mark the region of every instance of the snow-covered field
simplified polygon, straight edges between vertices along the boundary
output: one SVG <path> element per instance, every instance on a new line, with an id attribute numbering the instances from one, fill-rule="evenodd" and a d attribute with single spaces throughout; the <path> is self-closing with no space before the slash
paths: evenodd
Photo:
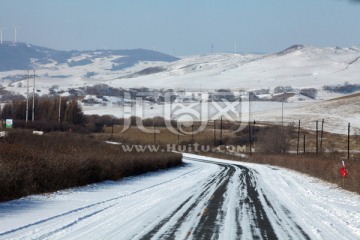
<path id="1" fill-rule="evenodd" d="M 325 120 L 324 131 L 342 134 L 347 134 L 349 122 L 351 125 L 351 136 L 360 130 L 360 96 L 356 96 L 342 99 L 327 101 L 316 101 L 312 100 L 299 102 L 286 102 L 283 104 L 280 102 L 252 101 L 245 104 L 240 104 L 236 105 L 236 109 L 220 108 L 211 107 L 211 103 L 197 103 L 193 104 L 193 108 L 187 109 L 184 104 L 155 104 L 145 103 L 141 105 L 133 105 L 131 108 L 128 103 L 125 107 L 121 104 L 108 103 L 106 106 L 100 104 L 90 106 L 84 105 L 83 109 L 86 114 L 112 115 L 119 118 L 134 116 L 145 118 L 149 118 L 159 116 L 165 117 L 167 119 L 173 118 L 183 121 L 200 120 L 204 121 L 213 120 L 219 120 L 221 115 L 225 116 L 229 113 L 236 113 L 231 115 L 229 120 L 242 120 L 243 122 L 254 121 L 271 122 L 281 124 L 283 120 L 285 124 L 296 123 L 301 119 L 301 126 L 306 129 L 315 130 L 317 121 Z M 195 114 L 191 111 L 195 109 Z M 171 110 L 174 113 L 170 114 Z M 177 110 L 179 108 L 183 110 Z"/>
<path id="2" fill-rule="evenodd" d="M 0 239 L 163 239 L 276 239 L 360 239 L 360 199 L 359 195 L 342 190 L 334 185 L 291 171 L 276 167 L 246 163 L 241 163 L 186 154 L 184 167 L 128 178 L 115 182 L 106 182 L 44 195 L 38 195 L 0 204 Z"/>
<path id="3" fill-rule="evenodd" d="M 115 88 L 125 88 L 144 87 L 155 89 L 186 89 L 190 91 L 205 91 L 217 89 L 246 90 L 269 90 L 268 97 L 274 94 L 274 88 L 281 86 L 291 86 L 296 95 L 289 99 L 289 103 L 284 103 L 284 122 L 297 122 L 301 118 L 304 127 L 314 129 L 315 121 L 324 118 L 329 125 L 327 131 L 339 133 L 346 133 L 346 127 L 349 122 L 353 127 L 360 128 L 360 116 L 357 105 L 358 98 L 353 101 L 326 102 L 326 100 L 345 95 L 323 90 L 323 85 L 334 85 L 347 83 L 360 84 L 360 46 L 345 48 L 332 47 L 320 48 L 309 46 L 295 45 L 281 52 L 270 54 L 239 54 L 223 53 L 191 56 L 187 56 L 172 62 L 150 61 L 140 61 L 133 65 L 120 70 L 111 69 L 115 60 L 125 56 L 111 55 L 104 56 L 96 52 L 82 54 L 71 57 L 63 64 L 52 60 L 45 64 L 36 63 L 36 87 L 38 94 L 47 94 L 52 86 L 57 85 L 57 91 L 65 91 L 62 95 L 68 95 L 68 89 L 77 89 L 98 84 L 105 84 Z M 250 120 L 282 122 L 281 104 L 274 102 L 253 102 L 250 108 Z M 107 114 L 119 117 L 124 116 L 124 110 L 120 109 L 121 100 L 114 97 L 108 97 L 109 101 L 101 105 L 83 106 L 86 114 Z M 7 90 L 22 94 L 26 94 L 26 80 L 10 81 L 5 77 L 26 74 L 23 70 L 0 72 L 0 82 Z M 155 104 L 146 106 L 142 117 L 164 116 L 164 106 Z M 318 92 L 316 101 L 299 94 L 300 90 L 306 88 L 316 88 Z M 77 66 L 70 66 L 72 61 L 91 60 L 89 64 Z M 142 70 L 155 67 L 160 68 L 160 72 L 139 74 Z M 138 112 L 132 115 L 139 116 Z M 204 120 L 212 118 L 208 116 Z"/>

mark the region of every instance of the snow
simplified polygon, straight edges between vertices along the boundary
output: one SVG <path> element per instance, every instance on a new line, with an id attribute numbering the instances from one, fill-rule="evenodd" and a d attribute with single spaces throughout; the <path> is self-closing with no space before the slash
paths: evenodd
<path id="1" fill-rule="evenodd" d="M 115 145 L 121 145 L 121 143 L 112 141 L 104 141 L 108 144 Z"/>
<path id="2" fill-rule="evenodd" d="M 347 126 L 349 122 L 353 128 L 360 128 L 360 108 L 359 103 L 360 97 L 328 101 L 313 101 L 315 100 L 286 102 L 282 106 L 282 102 L 260 101 L 252 101 L 246 106 L 238 106 L 242 116 L 235 116 L 228 120 L 240 120 L 240 117 L 245 121 L 269 122 L 281 124 L 283 119 L 285 124 L 296 123 L 301 119 L 301 127 L 306 129 L 315 130 L 316 122 L 325 119 L 324 131 L 342 134 L 347 134 Z M 131 108 L 129 104 L 124 106 L 119 101 L 114 99 L 105 105 L 100 104 L 94 105 L 83 105 L 83 109 L 86 114 L 112 115 L 119 118 L 134 116 L 145 118 L 160 116 L 170 119 L 170 117 L 176 118 L 178 112 L 181 117 L 180 121 L 200 120 L 200 114 L 202 121 L 220 119 L 218 112 L 226 116 L 228 109 L 224 108 L 219 111 L 211 107 L 211 103 L 195 103 L 197 113 L 197 117 L 188 113 L 180 115 L 184 112 L 175 111 L 176 106 L 183 106 L 187 105 L 183 103 L 173 104 L 160 104 L 145 103 L 140 106 L 134 104 Z M 169 115 L 170 109 L 173 109 L 173 115 Z M 355 134 L 352 130 L 350 134 Z M 186 109 L 184 106 L 182 109 Z"/>
<path id="3" fill-rule="evenodd" d="M 211 226 L 213 237 L 220 239 L 235 239 L 240 233 L 245 239 L 261 238 L 263 230 L 257 224 L 268 219 L 277 237 L 281 239 L 301 239 L 307 236 L 311 239 L 360 239 L 360 196 L 340 189 L 336 186 L 296 172 L 276 167 L 216 159 L 188 154 L 184 154 L 186 166 L 124 179 L 116 182 L 109 181 L 78 188 L 61 191 L 52 194 L 36 195 L 0 204 L 0 239 L 137 239 L 147 236 L 156 239 L 165 237 L 180 239 L 196 239 L 197 234 L 206 234 L 203 220 L 210 221 L 205 216 L 216 210 L 216 218 Z M 262 220 L 257 218 L 252 205 L 246 205 L 248 197 L 259 201 L 264 209 Z M 258 199 L 251 196 L 244 184 L 251 184 L 258 194 Z M 240 166 L 248 167 L 251 182 L 247 182 L 243 175 L 246 170 Z M 219 209 L 210 209 L 208 205 L 217 201 Z M 222 194 L 217 191 L 226 191 Z M 239 205 L 242 201 L 245 205 Z"/>
<path id="4" fill-rule="evenodd" d="M 63 89 L 103 83 L 116 87 L 128 88 L 135 87 L 161 88 L 196 89 L 200 88 L 209 89 L 229 88 L 237 90 L 243 89 L 250 90 L 262 88 L 273 88 L 279 86 L 290 86 L 299 88 L 306 87 L 314 87 L 320 90 L 323 85 L 338 84 L 339 80 L 358 84 L 359 68 L 360 60 L 355 61 L 360 55 L 359 47 L 347 48 L 319 48 L 307 46 L 295 51 L 289 51 L 285 54 L 233 54 L 225 53 L 190 56 L 185 57 L 177 61 L 169 63 L 165 62 L 141 62 L 133 67 L 118 71 L 111 71 L 113 61 L 120 56 L 103 57 L 95 55 L 83 54 L 68 60 L 76 60 L 91 59 L 93 63 L 83 66 L 69 67 L 67 63 L 61 64 L 53 63 L 36 66 L 40 88 L 48 88 L 54 84 L 59 84 Z M 133 74 L 149 67 L 163 67 L 166 71 L 154 74 L 134 77 Z M 0 78 L 10 75 L 26 73 L 23 71 L 9 71 L 0 73 Z M 69 79 L 50 78 L 58 75 L 70 75 Z M 86 72 L 94 72 L 98 74 L 90 78 L 85 78 Z M 16 87 L 8 89 L 17 91 Z"/>
<path id="5" fill-rule="evenodd" d="M 343 190 L 333 184 L 328 183 L 313 177 L 283 168 L 267 165 L 263 165 L 247 163 L 242 163 L 205 157 L 200 158 L 217 162 L 240 165 L 248 167 L 254 170 L 257 174 L 256 180 L 258 187 L 271 201 L 272 206 L 277 213 L 282 212 L 277 210 L 285 207 L 292 214 L 291 218 L 313 239 L 360 239 L 360 195 Z M 281 221 L 280 226 L 276 219 L 271 219 L 272 225 L 282 227 L 288 223 Z M 267 213 L 271 216 L 271 210 L 267 208 Z M 264 204 L 266 204 L 266 199 L 261 199 Z M 287 218 L 283 216 L 279 216 L 283 220 Z M 279 238 L 286 239 L 286 235 Z M 341 166 L 341 162 L 339 162 L 339 169 Z"/>
<path id="6" fill-rule="evenodd" d="M 346 125 L 350 122 L 353 127 L 360 128 L 360 115 L 358 111 L 353 111 L 355 101 L 332 106 L 324 101 L 345 95 L 322 90 L 323 85 L 334 85 L 346 82 L 360 84 L 360 47 L 340 48 L 320 48 L 309 46 L 299 46 L 280 53 L 268 54 L 233 54 L 225 53 L 191 56 L 187 56 L 175 62 L 141 62 L 133 67 L 118 71 L 110 71 L 113 61 L 120 56 L 101 57 L 95 54 L 92 58 L 93 63 L 83 66 L 69 67 L 67 63 L 63 64 L 53 63 L 38 66 L 37 73 L 36 88 L 46 95 L 50 86 L 59 85 L 59 90 L 66 91 L 70 88 L 78 88 L 98 84 L 107 84 L 112 87 L 130 88 L 134 87 L 187 89 L 188 91 L 209 90 L 229 88 L 234 91 L 247 90 L 270 89 L 270 94 L 261 96 L 269 98 L 275 87 L 282 86 L 290 86 L 296 89 L 296 93 L 303 88 L 316 88 L 318 92 L 317 100 L 312 100 L 298 94 L 290 98 L 288 103 L 284 103 L 284 121 L 288 123 L 293 122 L 297 123 L 300 118 L 304 122 L 303 126 L 309 129 L 314 129 L 315 121 L 324 118 L 325 122 L 339 127 L 329 127 L 326 131 L 338 133 L 346 133 Z M 272 102 L 253 102 L 250 107 L 251 115 L 250 120 L 282 122 L 282 113 L 278 103 Z M 110 100 L 102 105 L 84 106 L 85 114 L 112 115 L 119 117 L 124 116 L 120 98 L 112 97 L 106 97 Z M 164 105 L 147 105 L 142 117 L 164 116 Z M 18 87 L 17 82 L 10 83 L 9 81 L 0 80 L 1 84 L 7 88 L 5 89 L 26 95 L 26 83 L 22 80 L 22 87 Z M 135 73 L 149 67 L 161 67 L 167 70 L 154 74 L 139 76 L 134 76 Z M 18 74 L 25 74 L 25 71 L 11 71 L 7 72 L 0 72 L 0 78 Z M 84 54 L 70 60 L 78 60 L 90 58 L 90 54 Z M 86 72 L 96 72 L 95 76 L 85 78 Z M 66 78 L 55 77 L 61 75 L 70 76 Z M 209 115 L 206 119 L 210 119 Z"/>

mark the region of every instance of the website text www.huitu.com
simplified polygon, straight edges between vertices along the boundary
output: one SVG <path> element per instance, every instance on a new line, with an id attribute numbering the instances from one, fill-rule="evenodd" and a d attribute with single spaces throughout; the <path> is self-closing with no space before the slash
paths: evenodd
<path id="1" fill-rule="evenodd" d="M 203 145 L 196 143 L 192 144 L 187 144 L 183 145 L 175 144 L 168 144 L 164 147 L 160 145 L 134 145 L 124 144 L 120 146 L 124 152 L 149 152 L 153 153 L 160 152 L 175 152 L 173 151 L 182 152 L 202 153 L 213 152 L 220 152 L 241 153 L 245 153 L 247 149 L 245 145 L 242 146 L 238 145 L 221 145 L 216 147 L 209 145 Z"/>

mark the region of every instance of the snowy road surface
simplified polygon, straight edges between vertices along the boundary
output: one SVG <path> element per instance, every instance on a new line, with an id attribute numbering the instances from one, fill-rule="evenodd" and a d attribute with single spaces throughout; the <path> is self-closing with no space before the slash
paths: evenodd
<path id="1" fill-rule="evenodd" d="M 0 204 L 0 239 L 328 239 L 360 239 L 360 196 L 340 189 L 335 186 L 301 174 L 272 166 L 240 163 L 185 154 L 183 167 L 129 178 L 116 182 L 107 182 L 45 195 L 38 195 Z"/>

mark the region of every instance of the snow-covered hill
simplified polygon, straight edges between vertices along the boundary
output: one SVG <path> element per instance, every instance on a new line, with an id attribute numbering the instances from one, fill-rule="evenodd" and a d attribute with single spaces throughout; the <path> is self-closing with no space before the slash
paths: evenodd
<path id="1" fill-rule="evenodd" d="M 290 86 L 298 88 L 313 87 L 321 89 L 323 85 L 329 85 L 347 82 L 354 83 L 360 83 L 360 47 L 342 48 L 318 48 L 309 46 L 295 45 L 281 52 L 272 54 L 211 54 L 185 57 L 179 60 L 166 54 L 145 50 L 116 50 L 78 51 L 58 51 L 21 43 L 16 44 L 8 43 L 4 46 L 0 46 L 1 63 L 0 72 L 1 84 L 16 92 L 23 92 L 15 85 L 27 69 L 36 69 L 39 77 L 38 86 L 43 93 L 47 93 L 46 89 L 53 85 L 58 85 L 63 89 L 73 88 L 102 83 L 117 87 L 129 88 L 131 87 L 205 89 L 217 89 L 221 88 L 242 89 L 274 88 L 278 86 Z"/>
<path id="2" fill-rule="evenodd" d="M 167 86 L 176 88 L 189 88 L 189 86 L 200 88 L 210 88 L 254 89 L 280 86 L 305 87 L 315 87 L 320 89 L 324 85 L 347 82 L 360 82 L 360 47 L 346 48 L 318 48 L 307 46 L 297 45 L 291 47 L 286 50 L 279 53 L 263 55 L 219 54 L 187 57 L 181 60 L 163 65 L 168 70 L 155 75 L 141 76 L 129 79 L 122 79 L 115 82 L 120 86 L 146 86 L 156 87 Z"/>
<path id="3" fill-rule="evenodd" d="M 56 89 L 55 93 L 67 95 L 80 89 L 85 99 L 96 99 L 97 95 L 91 96 L 83 91 L 87 87 L 99 84 L 105 84 L 114 89 L 125 88 L 181 89 L 193 90 L 194 96 L 201 92 L 217 89 L 246 90 L 254 91 L 258 97 L 272 101 L 279 101 L 283 92 L 290 94 L 287 102 L 312 102 L 310 106 L 303 108 L 291 107 L 290 116 L 285 115 L 289 120 L 298 119 L 298 114 L 316 117 L 321 113 L 327 114 L 329 107 L 328 103 L 317 105 L 317 100 L 326 100 L 352 93 L 360 90 L 360 46 L 347 48 L 332 47 L 324 48 L 300 45 L 294 45 L 280 52 L 271 54 L 233 54 L 229 53 L 188 56 L 181 59 L 157 52 L 142 49 L 132 50 L 59 51 L 53 50 L 22 43 L 6 43 L 0 46 L 0 83 L 5 90 L 26 95 L 26 69 L 36 69 L 36 88 L 39 95 L 52 93 L 49 89 Z M 122 112 L 118 108 L 123 101 L 121 97 L 112 95 L 108 98 L 102 92 L 100 97 L 106 101 L 96 106 L 89 103 L 85 107 L 86 113 L 100 114 L 105 113 L 122 116 Z M 341 107 L 333 108 L 340 110 L 333 112 L 332 118 L 340 117 L 342 122 L 355 122 L 351 115 L 351 102 Z M 261 104 L 268 106 L 265 111 L 255 113 L 257 119 L 269 119 L 272 115 L 276 120 L 280 115 L 276 104 Z M 151 106 L 149 112 L 154 111 L 148 117 L 159 112 L 156 107 Z M 324 85 L 329 87 L 324 91 Z"/>
<path id="4" fill-rule="evenodd" d="M 16 44 L 8 43 L 0 46 L 1 61 L 0 66 L 0 79 L 2 85 L 15 92 L 22 92 L 17 87 L 20 80 L 26 69 L 36 68 L 38 77 L 38 86 L 44 94 L 51 85 L 58 85 L 62 89 L 73 88 L 102 83 L 117 87 L 129 88 L 134 87 L 163 88 L 210 89 L 228 88 L 235 89 L 245 89 L 274 88 L 278 86 L 291 86 L 297 88 L 314 87 L 320 90 L 323 85 L 330 85 L 347 82 L 354 83 L 360 83 L 360 47 L 342 48 L 318 48 L 309 46 L 295 45 L 283 51 L 272 54 L 215 54 L 191 56 L 180 59 L 161 53 L 145 50 L 108 50 L 86 51 L 58 51 L 21 43 Z"/>

